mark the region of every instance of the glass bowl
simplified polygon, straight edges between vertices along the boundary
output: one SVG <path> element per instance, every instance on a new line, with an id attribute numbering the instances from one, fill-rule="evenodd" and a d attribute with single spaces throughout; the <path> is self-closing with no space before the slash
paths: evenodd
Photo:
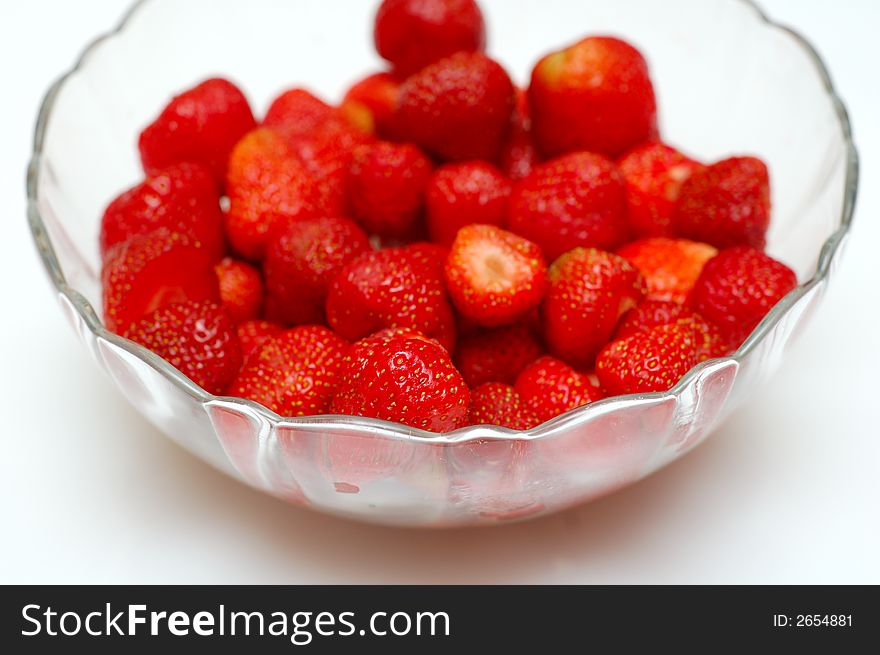
<path id="1" fill-rule="evenodd" d="M 658 96 L 663 138 L 696 157 L 710 161 L 736 153 L 755 153 L 770 165 L 774 211 L 767 251 L 794 268 L 803 284 L 784 297 L 733 356 L 704 362 L 686 375 L 670 392 L 611 398 L 582 407 L 523 433 L 492 427 L 471 427 L 440 435 L 373 419 L 333 416 L 285 419 L 250 401 L 211 395 L 147 350 L 106 330 L 94 308 L 100 306 L 98 226 L 104 204 L 141 176 L 135 137 L 174 93 L 212 75 L 223 75 L 242 85 L 258 114 L 284 88 L 302 84 L 335 101 L 353 80 L 382 66 L 371 44 L 371 23 L 377 2 L 310 0 L 147 0 L 136 5 L 118 29 L 90 45 L 74 68 L 51 87 L 40 110 L 27 184 L 28 216 L 33 236 L 65 314 L 84 345 L 129 401 L 159 429 L 201 458 L 239 480 L 296 505 L 372 522 L 414 526 L 490 524 L 550 513 L 630 485 L 694 448 L 774 372 L 826 289 L 850 227 L 857 182 L 857 159 L 845 110 L 818 55 L 800 36 L 767 20 L 753 4 L 740 0 L 589 0 L 481 0 L 489 25 L 489 49 L 521 84 L 540 55 L 589 33 L 616 34 L 633 42 L 648 58 Z"/>

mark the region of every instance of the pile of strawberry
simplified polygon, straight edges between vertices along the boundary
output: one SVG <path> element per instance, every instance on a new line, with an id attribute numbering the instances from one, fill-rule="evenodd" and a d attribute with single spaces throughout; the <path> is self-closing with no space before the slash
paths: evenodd
<path id="1" fill-rule="evenodd" d="M 775 303 L 797 285 L 794 272 L 762 252 L 770 215 L 769 173 L 761 160 L 743 155 L 704 165 L 659 140 L 654 92 L 645 60 L 633 46 L 612 37 L 589 37 L 538 61 L 527 89 L 517 89 L 501 66 L 484 53 L 484 19 L 474 0 L 384 0 L 375 19 L 375 46 L 391 66 L 354 84 L 339 106 L 331 106 L 301 87 L 281 93 L 258 123 L 241 91 L 227 80 L 209 79 L 175 97 L 140 135 L 139 147 L 146 179 L 107 206 L 100 230 L 106 327 L 151 349 L 209 392 L 252 399 L 283 416 L 345 414 L 380 418 L 436 432 L 482 423 L 524 430 L 576 407 L 610 395 L 668 390 L 697 363 L 735 350 Z"/>

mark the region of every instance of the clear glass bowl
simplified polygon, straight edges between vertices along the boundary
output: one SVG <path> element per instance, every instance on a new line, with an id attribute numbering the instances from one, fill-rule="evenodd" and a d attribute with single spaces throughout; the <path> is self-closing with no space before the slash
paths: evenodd
<path id="1" fill-rule="evenodd" d="M 732 357 L 705 362 L 690 372 L 670 392 L 611 398 L 580 408 L 526 432 L 477 426 L 439 435 L 373 419 L 332 416 L 285 419 L 250 401 L 208 394 L 150 351 L 106 331 L 94 308 L 100 306 L 98 226 L 104 204 L 141 176 L 135 137 L 175 92 L 214 74 L 238 81 L 259 113 L 282 88 L 303 84 L 335 100 L 351 81 L 382 66 L 370 45 L 374 1 L 280 0 L 148 0 L 135 6 L 119 29 L 91 44 L 75 67 L 51 87 L 40 111 L 28 180 L 28 215 L 33 235 L 64 312 L 82 342 L 131 403 L 161 431 L 208 462 L 244 482 L 297 505 L 372 522 L 417 526 L 489 524 L 554 512 L 633 483 L 694 448 L 771 375 L 825 291 L 850 226 L 857 181 L 857 159 L 845 111 L 817 54 L 801 37 L 768 21 L 752 4 L 739 0 L 589 0 L 482 0 L 489 24 L 490 50 L 522 84 L 539 55 L 590 33 L 615 33 L 635 43 L 648 58 L 658 95 L 662 134 L 670 142 L 707 161 L 742 152 L 758 154 L 770 165 L 774 211 L 767 251 L 792 266 L 803 283 L 780 302 Z"/>

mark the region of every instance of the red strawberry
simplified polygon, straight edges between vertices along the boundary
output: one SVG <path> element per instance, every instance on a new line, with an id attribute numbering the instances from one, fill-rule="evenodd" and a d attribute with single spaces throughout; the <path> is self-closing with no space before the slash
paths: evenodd
<path id="1" fill-rule="evenodd" d="M 263 301 L 263 281 L 259 270 L 246 262 L 229 257 L 227 257 L 215 265 L 215 271 L 218 277 L 220 296 L 223 306 L 235 323 L 255 319 L 260 315 Z"/>
<path id="2" fill-rule="evenodd" d="M 370 243 L 374 249 L 379 250 L 394 248 L 408 247 L 420 243 L 427 242 L 427 236 L 422 220 L 416 226 L 416 231 L 403 237 L 381 237 L 374 234 L 370 236 Z"/>
<path id="3" fill-rule="evenodd" d="M 367 106 L 359 102 L 350 100 L 343 100 L 343 103 L 338 107 L 339 115 L 346 125 L 358 132 L 370 137 L 376 136 L 377 130 L 373 113 Z"/>
<path id="4" fill-rule="evenodd" d="M 533 131 L 540 150 L 547 156 L 555 156 L 574 151 L 585 150 L 616 157 L 642 142 L 656 136 L 657 130 L 655 97 L 646 62 L 637 49 L 616 38 L 596 36 L 586 38 L 567 48 L 545 56 L 534 68 L 529 89 Z"/>
<path id="5" fill-rule="evenodd" d="M 222 394 L 237 374 L 242 364 L 242 355 L 234 324 L 225 310 L 217 303 L 210 301 L 190 301 L 162 307 L 145 316 L 130 326 L 124 335 L 151 350 L 174 366 L 198 385 L 213 394 Z"/>
<path id="6" fill-rule="evenodd" d="M 514 185 L 510 203 L 508 228 L 540 245 L 549 261 L 577 246 L 613 249 L 626 241 L 628 227 L 626 219 L 625 188 L 623 180 L 612 161 L 600 155 L 583 152 L 568 155 L 540 165 L 526 178 Z"/>
<path id="7" fill-rule="evenodd" d="M 386 343 L 399 338 L 419 340 L 434 346 L 443 345 L 436 339 L 428 336 L 419 330 L 408 327 L 393 327 L 389 328 L 384 328 L 358 341 L 363 342 L 368 340 L 372 343 Z"/>
<path id="8" fill-rule="evenodd" d="M 301 217 L 314 215 L 318 212 L 319 198 L 317 187 L 303 164 L 294 158 L 281 136 L 267 128 L 259 128 L 250 133 L 237 144 L 230 158 L 227 184 L 230 206 L 226 218 L 226 232 L 234 249 L 248 259 L 262 259 L 270 230 L 277 224 Z"/>
<path id="9" fill-rule="evenodd" d="M 534 412 L 539 422 L 543 422 L 572 409 L 588 404 L 604 397 L 603 391 L 589 375 L 580 373 L 554 357 L 546 356 L 540 358 L 524 369 L 517 378 L 514 388 L 521 396 L 526 406 Z"/>
<path id="10" fill-rule="evenodd" d="M 543 354 L 543 348 L 534 333 L 533 327 L 527 323 L 521 322 L 512 325 L 489 329 L 480 329 L 461 338 L 455 351 L 455 362 L 466 382 L 472 389 L 487 382 L 498 382 L 512 384 L 523 369 Z"/>
<path id="11" fill-rule="evenodd" d="M 523 400 L 519 393 L 511 385 L 491 382 L 481 385 L 470 392 L 469 422 L 473 425 L 496 425 L 516 430 L 526 430 L 540 423 L 534 412 Z"/>
<path id="12" fill-rule="evenodd" d="M 414 247 L 391 248 L 363 253 L 346 265 L 332 282 L 327 298 L 326 313 L 329 325 L 343 336 L 351 340 L 359 339 L 386 327 L 414 328 L 436 339 L 452 353 L 455 342 L 455 319 L 447 297 L 439 263 L 429 258 L 423 245 Z"/>
<path id="13" fill-rule="evenodd" d="M 719 248 L 725 248 L 740 245 L 763 249 L 765 244 L 765 236 L 770 220 L 770 188 L 767 167 L 761 160 L 753 157 L 733 157 L 716 163 L 691 175 L 682 187 L 674 218 L 674 227 L 679 236 L 709 243 Z"/>
<path id="14" fill-rule="evenodd" d="M 506 176 L 513 180 L 519 180 L 527 177 L 538 164 L 540 160 L 531 132 L 531 121 L 527 94 L 523 89 L 517 88 L 515 96 L 515 108 L 511 116 L 511 125 L 500 155 L 500 167 Z"/>
<path id="15" fill-rule="evenodd" d="M 406 246 L 406 252 L 417 260 L 421 265 L 429 267 L 433 278 L 443 279 L 445 264 L 449 252 L 448 248 L 435 243 L 425 242 L 416 242 Z"/>
<path id="16" fill-rule="evenodd" d="M 227 175 L 227 183 L 235 186 L 246 185 L 254 179 L 266 162 L 273 163 L 277 160 L 295 158 L 287 142 L 276 129 L 264 127 L 258 127 L 245 135 L 234 147 L 230 155 L 230 160 Z"/>
<path id="17" fill-rule="evenodd" d="M 475 161 L 471 162 L 444 165 L 437 169 L 429 181 L 426 193 L 426 204 L 428 229 L 433 241 L 448 247 L 453 241 L 459 229 L 466 225 L 477 223 L 502 226 L 505 220 L 511 187 L 510 181 L 494 166 L 486 162 Z"/>
<path id="18" fill-rule="evenodd" d="M 309 133 L 316 129 L 327 120 L 333 119 L 336 115 L 335 109 L 306 89 L 294 88 L 284 92 L 273 100 L 266 114 L 262 124 L 289 138 Z"/>
<path id="19" fill-rule="evenodd" d="M 122 333 L 135 321 L 163 306 L 194 300 L 219 300 L 218 280 L 213 268 L 212 255 L 186 235 L 161 228 L 148 234 L 135 236 L 114 246 L 107 252 L 102 269 L 103 309 L 105 325 L 112 332 Z"/>
<path id="20" fill-rule="evenodd" d="M 222 257 L 225 247 L 221 213 L 217 185 L 209 170 L 197 164 L 181 163 L 158 170 L 139 184 L 122 193 L 107 206 L 102 218 L 100 237 L 100 248 L 102 258 L 112 246 L 136 235 L 145 234 L 161 227 L 187 234 L 200 243 L 216 259 Z"/>
<path id="21" fill-rule="evenodd" d="M 658 237 L 632 242 L 617 250 L 617 254 L 629 260 L 643 275 L 648 285 L 648 298 L 659 300 L 669 300 L 681 303 L 685 302 L 705 263 L 717 254 L 717 249 L 707 244 L 681 239 L 674 239 Z"/>
<path id="22" fill-rule="evenodd" d="M 614 340 L 619 340 L 648 329 L 661 325 L 676 323 L 688 325 L 694 328 L 698 335 L 698 361 L 716 357 L 726 356 L 731 350 L 727 341 L 718 327 L 687 306 L 671 301 L 645 300 L 636 307 L 628 311 L 620 320 L 614 334 Z"/>
<path id="23" fill-rule="evenodd" d="M 393 137 L 393 118 L 399 94 L 400 82 L 389 73 L 382 72 L 370 75 L 358 81 L 346 92 L 341 108 L 342 113 L 350 123 L 359 126 L 362 130 L 374 133 L 385 138 Z"/>
<path id="24" fill-rule="evenodd" d="M 640 237 L 669 237 L 674 236 L 673 215 L 683 184 L 695 171 L 703 169 L 703 165 L 687 157 L 668 145 L 658 142 L 649 142 L 630 151 L 617 163 L 626 183 L 629 221 L 634 233 Z"/>
<path id="25" fill-rule="evenodd" d="M 641 301 L 645 290 L 645 283 L 637 269 L 626 260 L 616 255 L 593 249 L 576 248 L 556 260 L 550 267 L 548 274 L 550 285 L 542 306 L 545 339 L 551 352 L 572 365 L 580 367 L 591 365 L 597 353 L 610 338 L 618 321 L 623 314 Z"/>
<path id="26" fill-rule="evenodd" d="M 702 338 L 698 330 L 688 321 L 679 321 L 642 330 L 628 337 L 614 341 L 607 345 L 597 358 L 596 373 L 607 392 L 612 395 L 664 391 L 671 389 L 682 376 L 705 357 L 701 355 Z"/>
<path id="27" fill-rule="evenodd" d="M 445 264 L 450 249 L 439 245 L 425 241 L 419 241 L 401 247 L 416 263 L 417 267 L 426 272 L 425 275 L 433 281 L 440 281 L 445 290 L 444 272 Z"/>
<path id="28" fill-rule="evenodd" d="M 260 349 L 251 356 L 229 389 L 228 394 L 253 400 L 282 416 L 288 417 L 327 414 L 330 401 L 337 388 L 341 364 L 349 347 L 348 343 L 323 326 L 299 326 L 285 332 L 264 343 Z"/>
<path id="29" fill-rule="evenodd" d="M 392 64 L 398 76 L 406 76 L 439 59 L 460 51 L 481 51 L 485 45 L 485 26 L 481 11 L 474 0 L 383 0 L 376 15 L 374 34 L 376 48 L 380 55 Z"/>
<path id="30" fill-rule="evenodd" d="M 529 176 L 536 166 L 541 162 L 534 145 L 530 132 L 512 127 L 507 139 L 504 144 L 500 158 L 500 165 L 501 169 L 507 177 L 514 181 L 523 179 Z"/>
<path id="31" fill-rule="evenodd" d="M 357 147 L 372 142 L 372 137 L 351 126 L 347 121 L 340 118 L 334 118 L 324 122 L 310 132 L 289 137 L 289 143 L 291 150 L 304 164 L 315 181 L 322 212 L 327 215 L 350 215 L 348 194 L 348 177 L 354 151 Z"/>
<path id="32" fill-rule="evenodd" d="M 466 225 L 459 230 L 446 261 L 445 278 L 451 299 L 459 312 L 480 325 L 490 327 L 512 323 L 527 314 L 540 303 L 546 288 L 546 264 L 539 247 L 530 241 L 492 225 Z"/>
<path id="33" fill-rule="evenodd" d="M 498 63 L 480 53 L 460 52 L 429 65 L 405 80 L 401 87 L 394 123 L 394 132 L 402 138 L 413 142 L 441 159 L 459 161 L 477 159 L 494 160 L 499 153 L 508 130 L 514 102 L 514 90 L 508 75 Z"/>
<path id="34" fill-rule="evenodd" d="M 515 104 L 514 111 L 512 115 L 512 120 L 517 123 L 526 130 L 530 130 L 531 126 L 531 110 L 529 103 L 528 90 L 518 86 L 515 86 Z"/>
<path id="35" fill-rule="evenodd" d="M 350 124 L 346 118 L 338 111 L 334 109 L 334 114 L 308 131 L 295 133 L 290 130 L 278 130 L 278 133 L 286 138 L 292 152 L 311 168 L 316 165 L 318 170 L 322 170 L 327 160 L 334 159 L 347 155 L 349 159 L 354 149 L 363 144 L 368 144 L 374 141 L 373 137 Z"/>
<path id="36" fill-rule="evenodd" d="M 680 320 L 690 320 L 700 315 L 686 305 L 671 301 L 645 299 L 636 306 L 625 313 L 618 323 L 614 333 L 614 339 L 622 339 L 645 329 L 676 322 Z"/>
<path id="37" fill-rule="evenodd" d="M 263 320 L 250 320 L 239 323 L 236 327 L 237 333 L 244 361 L 248 360 L 252 354 L 260 348 L 270 339 L 280 334 L 284 331 L 284 327 L 278 324 Z"/>
<path id="38" fill-rule="evenodd" d="M 681 319 L 675 323 L 688 325 L 696 331 L 697 337 L 697 357 L 700 362 L 709 359 L 728 356 L 735 350 L 718 326 L 696 313 L 692 319 Z"/>
<path id="39" fill-rule="evenodd" d="M 183 162 L 193 162 L 202 164 L 210 170 L 218 183 L 222 183 L 225 178 L 228 159 L 233 147 L 247 132 L 255 127 L 255 121 L 247 100 L 239 89 L 229 81 L 221 79 L 209 79 L 173 98 L 156 119 L 141 132 L 139 140 L 140 154 L 144 169 L 148 174 L 152 174 L 167 166 Z"/>
<path id="40" fill-rule="evenodd" d="M 731 344 L 738 347 L 777 302 L 797 286 L 796 274 L 784 264 L 753 248 L 742 246 L 723 250 L 705 265 L 689 297 L 690 306 L 718 326 Z"/>
<path id="41" fill-rule="evenodd" d="M 355 216 L 367 231 L 386 237 L 401 237 L 413 232 L 420 217 L 424 201 L 424 194 L 431 172 L 431 163 L 414 145 L 385 142 L 359 146 L 354 152 L 348 182 L 349 197 Z"/>
<path id="42" fill-rule="evenodd" d="M 278 228 L 270 236 L 263 265 L 268 296 L 267 315 L 285 324 L 324 323 L 324 308 L 330 284 L 342 268 L 358 255 L 371 250 L 367 236 L 354 222 L 344 218 L 321 217 L 298 219 Z"/>
<path id="43" fill-rule="evenodd" d="M 436 342 L 421 335 L 393 333 L 387 334 L 380 333 L 355 343 L 346 355 L 341 374 L 339 387 L 332 401 L 331 412 L 336 413 L 370 417 L 399 422 L 412 427 L 438 432 L 453 430 L 466 424 L 469 398 L 468 387 L 450 360 L 448 352 Z"/>

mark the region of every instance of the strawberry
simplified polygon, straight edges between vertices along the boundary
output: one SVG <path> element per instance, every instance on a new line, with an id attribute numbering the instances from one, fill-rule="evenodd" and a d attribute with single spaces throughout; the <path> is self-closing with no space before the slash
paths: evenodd
<path id="1" fill-rule="evenodd" d="M 644 276 L 648 287 L 648 298 L 659 300 L 669 300 L 681 303 L 685 302 L 688 295 L 706 262 L 717 254 L 717 249 L 707 244 L 681 239 L 657 237 L 632 242 L 617 250 L 617 254 L 629 260 Z"/>
<path id="2" fill-rule="evenodd" d="M 539 422 L 534 412 L 524 401 L 518 392 L 511 385 L 500 383 L 490 382 L 481 385 L 470 392 L 469 423 L 473 425 L 496 425 L 515 430 L 526 430 L 537 425 Z"/>
<path id="3" fill-rule="evenodd" d="M 729 355 L 736 349 L 725 336 L 719 327 L 695 312 L 695 316 L 689 319 L 680 319 L 675 323 L 688 325 L 695 330 L 697 337 L 697 358 L 699 362 L 714 358 L 725 357 Z"/>
<path id="4" fill-rule="evenodd" d="M 335 109 L 306 89 L 300 88 L 292 88 L 282 93 L 273 100 L 266 114 L 262 124 L 270 128 L 289 139 L 296 136 L 307 134 L 318 128 L 325 121 L 333 119 L 336 115 Z"/>
<path id="5" fill-rule="evenodd" d="M 209 79 L 173 98 L 154 121 L 141 132 L 139 140 L 139 149 L 144 170 L 151 175 L 168 166 L 183 162 L 199 163 L 209 169 L 217 182 L 221 185 L 225 178 L 228 159 L 233 147 L 256 124 L 247 100 L 239 89 L 229 81 L 221 79 Z"/>
<path id="6" fill-rule="evenodd" d="M 122 193 L 107 206 L 102 217 L 100 233 L 100 250 L 103 258 L 112 246 L 136 235 L 145 234 L 162 227 L 177 232 L 185 233 L 201 244 L 216 259 L 221 258 L 225 249 L 225 243 L 217 185 L 209 170 L 198 164 L 180 163 L 156 171 L 142 182 Z"/>
<path id="7" fill-rule="evenodd" d="M 367 106 L 359 102 L 350 100 L 344 100 L 338 109 L 339 115 L 346 125 L 359 133 L 369 137 L 375 137 L 377 130 L 373 113 Z"/>
<path id="8" fill-rule="evenodd" d="M 522 371 L 515 382 L 514 388 L 520 395 L 527 407 L 532 410 L 539 422 L 544 422 L 567 411 L 601 399 L 604 395 L 602 390 L 590 375 L 578 372 L 563 362 L 553 357 L 545 356 L 536 360 Z"/>
<path id="9" fill-rule="evenodd" d="M 435 282 L 438 281 L 445 287 L 444 275 L 445 263 L 449 253 L 449 249 L 440 245 L 425 241 L 419 241 L 407 244 L 401 248 L 407 253 L 407 256 L 412 258 L 418 268 L 422 271 L 424 276 Z"/>
<path id="10" fill-rule="evenodd" d="M 385 237 L 401 237 L 413 232 L 421 216 L 425 191 L 431 172 L 431 163 L 414 145 L 387 142 L 378 142 L 360 146 L 354 151 L 348 181 L 349 196 L 355 217 L 367 231 Z"/>
<path id="11" fill-rule="evenodd" d="M 384 0 L 380 6 L 375 19 L 374 35 L 375 45 L 379 54 L 393 65 L 397 75 L 405 77 L 435 61 L 459 51 L 481 51 L 485 45 L 485 27 L 482 13 L 474 0 Z"/>
<path id="12" fill-rule="evenodd" d="M 637 49 L 616 38 L 596 36 L 586 38 L 565 49 L 547 55 L 533 68 L 529 93 L 533 130 L 537 144 L 545 156 L 551 157 L 574 151 L 584 150 L 616 157 L 657 134 L 656 101 L 646 62 Z"/>
<path id="13" fill-rule="evenodd" d="M 419 264 L 428 267 L 432 278 L 442 279 L 444 274 L 445 263 L 450 250 L 446 247 L 435 243 L 425 242 L 416 242 L 406 246 L 406 252 L 411 256 L 415 258 Z"/>
<path id="14" fill-rule="evenodd" d="M 633 233 L 639 237 L 674 237 L 673 218 L 675 207 L 684 183 L 695 171 L 703 169 L 703 165 L 687 157 L 673 148 L 660 142 L 650 142 L 634 148 L 618 161 L 618 167 L 625 180 L 629 220 Z"/>
<path id="15" fill-rule="evenodd" d="M 526 322 L 519 322 L 512 325 L 489 329 L 481 328 L 461 338 L 455 352 L 455 363 L 469 387 L 474 388 L 487 382 L 501 382 L 511 385 L 525 367 L 542 355 L 543 349 L 535 335 L 533 327 Z"/>
<path id="16" fill-rule="evenodd" d="M 440 159 L 458 161 L 477 159 L 494 160 L 499 153 L 508 130 L 514 102 L 514 89 L 509 77 L 497 62 L 480 53 L 460 52 L 429 65 L 405 80 L 401 86 L 393 127 L 395 134 L 418 145 Z"/>
<path id="17" fill-rule="evenodd" d="M 691 292 L 688 302 L 692 308 L 717 325 L 730 343 L 738 347 L 777 302 L 797 286 L 796 274 L 789 267 L 754 248 L 740 246 L 723 250 L 705 265 Z"/>
<path id="18" fill-rule="evenodd" d="M 360 127 L 364 131 L 376 134 L 385 138 L 393 136 L 393 118 L 399 93 L 400 83 L 394 76 L 386 72 L 380 72 L 368 76 L 360 80 L 350 87 L 344 97 L 340 110 L 349 122 Z"/>
<path id="19" fill-rule="evenodd" d="M 282 137 L 287 144 L 290 152 L 302 162 L 317 181 L 325 211 L 338 212 L 346 208 L 344 183 L 352 150 L 358 145 L 369 141 L 369 137 L 350 123 L 349 113 L 331 106 L 305 89 L 293 88 L 283 93 L 274 100 L 268 111 L 263 123 Z"/>
<path id="20" fill-rule="evenodd" d="M 494 166 L 486 162 L 476 161 L 443 165 L 436 170 L 429 181 L 426 192 L 426 213 L 428 228 L 432 241 L 448 247 L 452 244 L 458 230 L 465 225 L 477 223 L 502 226 L 505 220 L 511 187 L 510 181 Z"/>
<path id="21" fill-rule="evenodd" d="M 263 302 L 263 283 L 260 271 L 248 263 L 231 257 L 226 257 L 214 266 L 218 278 L 220 297 L 223 305 L 229 315 L 235 323 L 255 319 L 260 315 Z"/>
<path id="22" fill-rule="evenodd" d="M 262 259 L 270 230 L 277 224 L 318 213 L 319 197 L 317 188 L 304 165 L 293 156 L 284 140 L 275 132 L 267 128 L 258 128 L 247 135 L 236 145 L 230 157 L 227 187 L 230 203 L 226 219 L 226 233 L 234 249 L 247 259 Z"/>
<path id="23" fill-rule="evenodd" d="M 697 329 L 688 321 L 678 321 L 641 330 L 627 337 L 613 341 L 604 348 L 597 358 L 596 372 L 602 385 L 610 395 L 664 391 L 671 389 L 687 371 L 706 357 L 701 355 L 702 338 Z"/>
<path id="24" fill-rule="evenodd" d="M 434 345 L 442 345 L 439 341 L 434 338 L 428 336 L 419 330 L 409 327 L 391 327 L 389 328 L 384 328 L 358 341 L 361 342 L 371 339 L 373 343 L 384 343 L 394 339 L 402 338 L 419 340 Z"/>
<path id="25" fill-rule="evenodd" d="M 687 306 L 675 302 L 646 299 L 622 316 L 614 333 L 614 340 L 619 340 L 656 326 L 676 323 L 688 325 L 695 329 L 698 335 L 698 361 L 716 357 L 726 356 L 731 350 L 727 341 L 718 327 Z"/>
<path id="26" fill-rule="evenodd" d="M 528 177 L 534 169 L 541 162 L 530 132 L 517 127 L 512 127 L 502 149 L 500 160 L 500 168 L 509 179 L 516 181 Z"/>
<path id="27" fill-rule="evenodd" d="M 309 130 L 300 132 L 287 129 L 276 131 L 286 139 L 292 152 L 304 162 L 311 170 L 316 166 L 319 171 L 323 169 L 326 161 L 340 158 L 344 155 L 350 157 L 354 149 L 360 145 L 373 143 L 373 137 L 352 125 L 339 110 L 334 109 L 333 115 Z"/>
<path id="28" fill-rule="evenodd" d="M 546 264 L 539 247 L 530 241 L 492 225 L 473 224 L 459 229 L 446 261 L 445 279 L 453 304 L 460 313 L 482 326 L 490 327 L 512 323 L 527 314 L 541 302 L 547 283 Z"/>
<path id="29" fill-rule="evenodd" d="M 416 245 L 430 244 L 426 226 L 424 220 L 421 220 L 416 223 L 412 232 L 402 237 L 382 237 L 378 235 L 371 235 L 371 243 L 375 249 L 379 249 L 405 247 L 410 247 Z M 444 251 L 448 251 L 448 248 L 443 248 Z M 441 263 L 440 261 L 442 271 L 442 260 Z M 433 244 L 439 246 L 438 244 Z"/>
<path id="30" fill-rule="evenodd" d="M 770 218 L 770 188 L 767 167 L 761 160 L 753 157 L 733 157 L 718 162 L 693 173 L 682 186 L 673 221 L 675 230 L 679 236 L 708 243 L 720 249 L 741 245 L 763 249 Z"/>
<path id="31" fill-rule="evenodd" d="M 499 158 L 500 167 L 504 174 L 512 180 L 519 180 L 529 176 L 540 160 L 531 132 L 531 121 L 527 94 L 522 88 L 515 88 L 515 106 L 511 118 L 511 124 Z"/>
<path id="32" fill-rule="evenodd" d="M 354 222 L 344 218 L 321 217 L 300 219 L 281 226 L 270 235 L 263 264 L 267 293 L 267 315 L 285 324 L 324 323 L 324 308 L 330 284 L 342 268 L 359 254 L 372 251 L 367 236 Z"/>
<path id="33" fill-rule="evenodd" d="M 132 324 L 125 333 L 126 337 L 151 350 L 174 366 L 198 385 L 213 394 L 222 394 L 237 374 L 242 364 L 242 355 L 234 323 L 224 309 L 214 301 L 188 301 L 161 307 Z"/>
<path id="34" fill-rule="evenodd" d="M 288 143 L 292 153 L 304 164 L 314 180 L 317 188 L 319 205 L 324 215 L 339 216 L 347 216 L 351 213 L 349 204 L 347 183 L 354 150 L 359 146 L 372 142 L 372 137 L 351 126 L 347 121 L 341 118 L 333 118 L 324 122 L 309 132 L 288 137 Z"/>
<path id="35" fill-rule="evenodd" d="M 237 324 L 236 329 L 243 358 L 245 362 L 249 359 L 252 354 L 257 351 L 270 339 L 284 332 L 284 326 L 264 320 L 248 320 Z"/>
<path id="36" fill-rule="evenodd" d="M 274 164 L 277 160 L 286 159 L 296 159 L 287 142 L 275 128 L 258 127 L 245 135 L 240 141 L 236 143 L 230 155 L 230 160 L 227 173 L 227 186 L 242 186 L 252 182 L 265 164 Z"/>
<path id="37" fill-rule="evenodd" d="M 339 387 L 330 407 L 333 413 L 370 417 L 399 422 L 412 427 L 437 432 L 453 430 L 467 423 L 469 391 L 459 372 L 454 367 L 445 348 L 438 343 L 420 334 L 409 334 L 393 331 L 385 334 L 379 333 L 355 343 L 347 353 L 342 368 Z"/>
<path id="38" fill-rule="evenodd" d="M 105 257 L 102 270 L 103 312 L 106 328 L 112 332 L 123 333 L 131 323 L 166 305 L 194 300 L 219 300 L 218 280 L 213 268 L 212 255 L 186 235 L 160 228 L 154 232 L 135 236 L 110 248 Z"/>
<path id="39" fill-rule="evenodd" d="M 641 301 L 645 291 L 645 282 L 638 270 L 622 257 L 594 249 L 576 248 L 556 260 L 550 267 L 548 274 L 550 285 L 541 308 L 546 342 L 552 353 L 574 366 L 581 367 L 591 365 L 597 353 L 610 338 L 618 321 L 623 314 Z"/>
<path id="40" fill-rule="evenodd" d="M 386 327 L 414 328 L 436 339 L 451 352 L 455 343 L 455 319 L 446 294 L 440 263 L 430 258 L 427 249 L 421 246 L 385 249 L 363 253 L 347 264 L 333 280 L 327 297 L 326 312 L 329 325 L 345 338 L 356 341 Z"/>
<path id="41" fill-rule="evenodd" d="M 515 102 L 514 111 L 511 117 L 512 121 L 520 125 L 524 130 L 531 130 L 531 110 L 529 102 L 528 90 L 516 85 L 515 90 Z"/>
<path id="42" fill-rule="evenodd" d="M 614 333 L 614 339 L 622 339 L 645 329 L 676 322 L 680 320 L 691 320 L 700 315 L 686 305 L 671 301 L 645 299 L 624 314 L 618 323 Z"/>
<path id="43" fill-rule="evenodd" d="M 626 241 L 628 227 L 626 219 L 625 188 L 623 180 L 612 161 L 600 155 L 582 152 L 564 156 L 537 166 L 531 174 L 514 185 L 509 206 L 508 229 L 529 239 L 541 246 L 549 261 L 577 246 L 613 249 Z"/>
<path id="44" fill-rule="evenodd" d="M 253 400 L 282 416 L 291 417 L 324 414 L 328 412 L 330 402 L 340 380 L 340 368 L 350 344 L 323 326 L 310 325 L 295 327 L 265 342 L 258 351 L 252 354 L 230 387 L 227 394 Z"/>

